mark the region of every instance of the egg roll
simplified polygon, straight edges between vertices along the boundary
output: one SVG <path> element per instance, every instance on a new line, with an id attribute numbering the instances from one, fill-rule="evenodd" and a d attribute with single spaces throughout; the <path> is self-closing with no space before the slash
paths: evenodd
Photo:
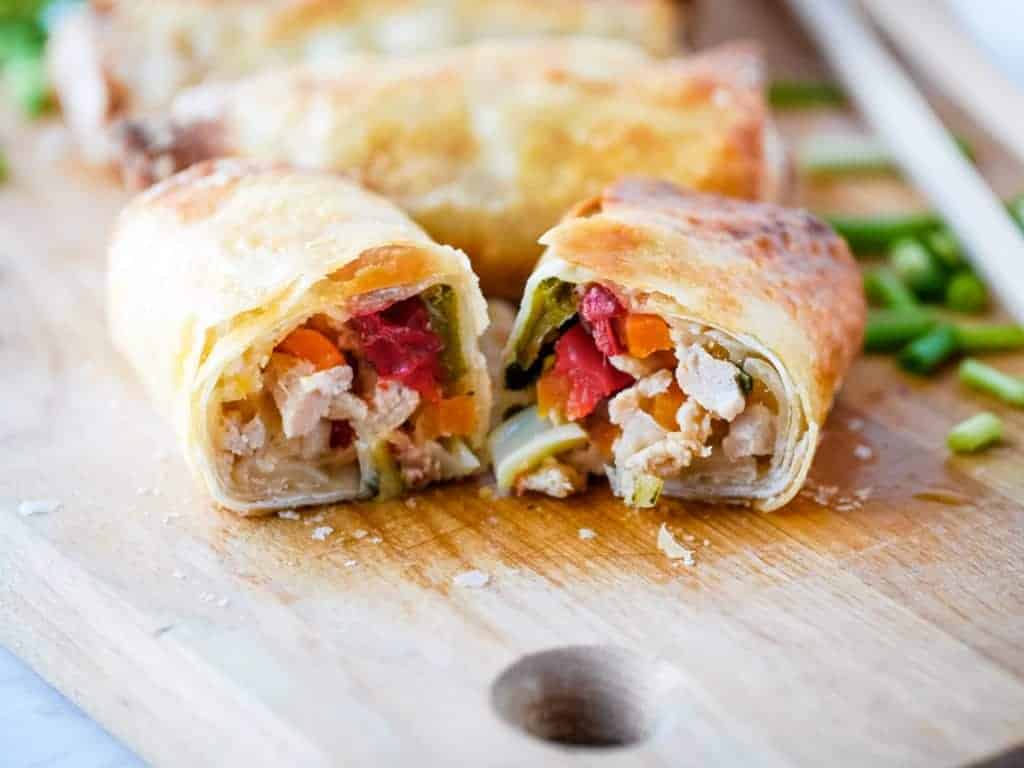
<path id="1" fill-rule="evenodd" d="M 189 465 L 217 504 L 243 514 L 353 499 L 388 498 L 437 482 L 472 475 L 483 468 L 477 454 L 485 439 L 491 394 L 486 365 L 477 342 L 487 323 L 486 308 L 466 255 L 450 247 L 438 245 L 391 203 L 333 175 L 221 160 L 201 163 L 141 193 L 120 215 L 108 254 L 108 316 L 113 342 L 133 366 L 158 410 L 171 422 Z"/>
<path id="2" fill-rule="evenodd" d="M 191 0 L 90 0 L 59 18 L 48 47 L 52 78 L 68 121 L 90 156 L 100 160 L 107 150 L 105 127 L 111 120 L 164 108 L 180 89 L 213 78 L 231 77 L 296 62 L 328 60 L 347 53 L 364 52 L 397 53 L 440 49 L 481 39 L 563 34 L 584 34 L 629 40 L 656 54 L 667 54 L 676 48 L 684 35 L 685 4 L 671 0 L 556 0 L 281 0 L 202 2 Z"/>
<path id="3" fill-rule="evenodd" d="M 826 224 L 804 211 L 692 192 L 662 181 L 627 178 L 574 208 L 560 224 L 542 237 L 546 250 L 530 278 L 504 357 L 504 386 L 528 394 L 527 407 L 513 414 L 491 434 L 489 445 L 499 487 L 505 492 L 539 492 L 562 498 L 583 489 L 590 475 L 606 475 L 615 494 L 636 506 L 652 506 L 660 496 L 748 505 L 770 511 L 790 501 L 805 482 L 830 406 L 861 344 L 866 312 L 858 269 L 845 244 Z"/>
<path id="4" fill-rule="evenodd" d="M 366 58 L 298 68 L 190 90 L 176 100 L 170 120 L 142 121 L 122 126 L 120 161 L 128 184 L 144 185 L 203 156 L 227 155 L 274 160 L 296 166 L 341 171 L 399 204 L 438 241 L 460 248 L 469 255 L 486 294 L 516 299 L 541 251 L 537 240 L 578 200 L 592 196 L 624 174 L 656 175 L 703 190 L 745 198 L 773 197 L 779 181 L 779 155 L 767 122 L 762 90 L 762 60 L 754 48 L 738 44 L 688 59 L 659 60 L 624 42 L 579 40 L 490 42 L 440 53 L 396 58 Z"/>

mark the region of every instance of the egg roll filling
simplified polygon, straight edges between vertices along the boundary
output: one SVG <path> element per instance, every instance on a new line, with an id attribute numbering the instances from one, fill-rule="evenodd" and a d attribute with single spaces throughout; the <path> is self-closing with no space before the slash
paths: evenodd
<path id="1" fill-rule="evenodd" d="M 584 489 L 589 475 L 606 475 L 615 493 L 638 507 L 655 504 L 662 490 L 697 480 L 726 486 L 755 482 L 769 472 L 787 427 L 789 415 L 782 380 L 772 363 L 726 332 L 680 317 L 667 317 L 653 312 L 647 295 L 600 283 L 574 285 L 553 277 L 542 281 L 532 295 L 527 315 L 518 324 L 505 370 L 505 387 L 514 390 L 532 389 L 532 406 L 511 417 L 491 434 L 490 445 L 499 487 L 519 494 L 534 491 L 561 498 Z"/>
<path id="2" fill-rule="evenodd" d="M 236 373 L 218 384 L 220 406 L 216 437 L 219 471 L 232 493 L 249 500 L 294 491 L 316 494 L 345 492 L 354 497 L 390 498 L 431 483 L 473 474 L 481 465 L 465 441 L 477 426 L 477 407 L 461 346 L 457 297 L 450 286 L 436 284 L 414 295 L 397 298 L 393 288 L 310 316 L 278 338 L 247 378 Z"/>

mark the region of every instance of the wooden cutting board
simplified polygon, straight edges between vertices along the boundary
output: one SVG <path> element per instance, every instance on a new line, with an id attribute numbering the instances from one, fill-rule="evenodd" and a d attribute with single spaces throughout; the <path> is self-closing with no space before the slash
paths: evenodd
<path id="1" fill-rule="evenodd" d="M 309 512 L 300 519 L 243 520 L 213 508 L 193 486 L 166 427 L 154 415 L 129 371 L 107 343 L 103 314 L 103 248 L 122 194 L 106 179 L 53 160 L 53 127 L 19 128 L 7 119 L 1 127 L 13 175 L 0 196 L 0 639 L 136 751 L 156 764 L 189 766 L 466 765 L 494 766 L 865 765 L 906 766 L 962 765 L 1024 742 L 1024 417 L 959 388 L 951 372 L 928 381 L 910 380 L 887 359 L 865 359 L 854 368 L 827 428 L 807 491 L 784 510 L 771 514 L 663 501 L 656 510 L 628 511 L 600 488 L 572 501 L 494 500 L 483 485 L 436 489 L 407 502 L 350 505 Z M 769 4 L 716 3 L 706 40 L 748 31 L 768 40 L 775 72 L 809 74 L 818 68 L 805 42 Z M 949 425 L 984 406 L 1001 412 L 1009 427 L 1006 444 L 978 458 L 951 458 L 942 445 Z M 893 181 L 804 189 L 804 202 L 861 210 L 914 204 L 913 196 Z M 517 723 L 549 736 L 636 744 L 602 751 L 559 748 L 522 731 Z M 981 161 L 1004 186 L 1024 178 L 991 144 L 981 143 Z M 782 128 L 791 137 L 842 119 L 829 115 L 787 119 Z M 693 558 L 672 560 L 655 543 L 663 523 Z M 20 501 L 55 499 L 61 508 L 27 518 L 18 513 Z M 995 360 L 1008 370 L 1024 373 L 1024 356 Z M 590 646 L 525 660 L 526 655 L 568 646 Z M 322 542 L 312 536 L 321 525 L 333 530 Z"/>

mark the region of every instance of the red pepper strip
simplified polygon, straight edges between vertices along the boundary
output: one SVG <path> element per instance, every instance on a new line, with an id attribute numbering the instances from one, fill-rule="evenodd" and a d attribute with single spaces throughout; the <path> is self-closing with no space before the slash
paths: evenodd
<path id="1" fill-rule="evenodd" d="M 598 349 L 609 357 L 624 353 L 624 348 L 618 338 L 612 321 L 627 314 L 625 309 L 611 291 L 599 284 L 593 284 L 585 291 L 580 307 L 581 315 L 590 328 Z"/>
<path id="2" fill-rule="evenodd" d="M 414 297 L 394 304 L 382 311 L 353 318 L 351 324 L 359 335 L 361 352 L 374 367 L 380 379 L 397 381 L 418 391 L 426 401 L 435 402 L 440 399 L 442 371 L 439 355 L 444 345 L 429 324 L 429 314 L 421 299 Z"/>
<path id="3" fill-rule="evenodd" d="M 566 417 L 571 420 L 577 420 L 590 414 L 604 398 L 609 396 L 633 383 L 633 377 L 613 367 L 582 325 L 576 324 L 556 342 L 554 372 L 566 378 L 569 383 L 569 392 L 565 410 Z"/>

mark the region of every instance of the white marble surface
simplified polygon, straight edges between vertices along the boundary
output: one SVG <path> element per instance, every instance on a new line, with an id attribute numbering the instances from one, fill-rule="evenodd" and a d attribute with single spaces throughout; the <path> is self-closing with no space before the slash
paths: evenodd
<path id="1" fill-rule="evenodd" d="M 138 768 L 145 764 L 5 649 L 0 646 L 0 767 L 5 768 Z M 1024 86 L 1024 45 L 1020 43 L 1024 21 L 1024 0 L 950 0 L 968 26 L 1006 71 Z"/>
<path id="2" fill-rule="evenodd" d="M 4 648 L 0 646 L 0 765 L 4 768 L 141 768 L 145 764 Z"/>

